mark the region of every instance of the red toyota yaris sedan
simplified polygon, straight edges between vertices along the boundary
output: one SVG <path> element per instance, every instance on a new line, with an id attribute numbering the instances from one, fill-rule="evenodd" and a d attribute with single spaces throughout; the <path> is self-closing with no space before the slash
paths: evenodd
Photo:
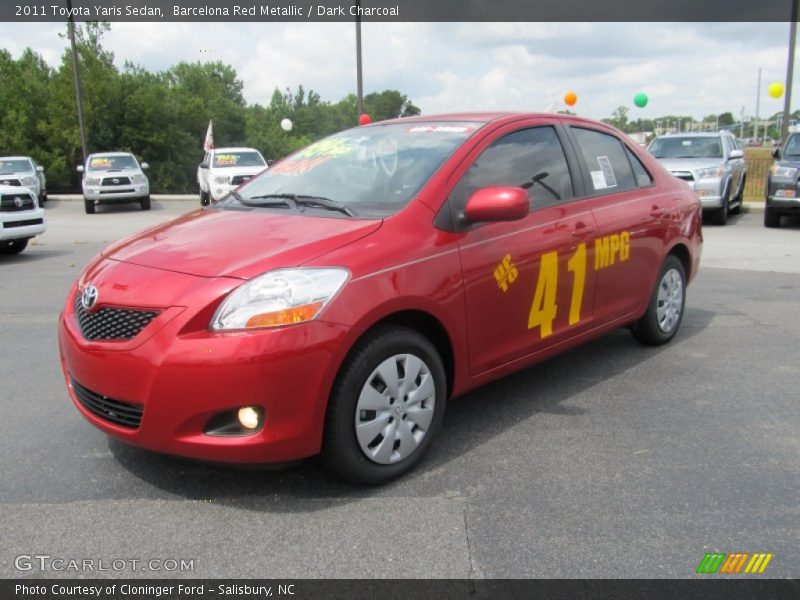
<path id="1" fill-rule="evenodd" d="M 701 209 L 694 193 L 618 131 L 599 122 L 554 114 L 462 114 L 388 121 L 339 133 L 293 154 L 215 204 L 111 245 L 88 265 L 70 291 L 60 319 L 59 341 L 64 375 L 74 404 L 87 420 L 109 435 L 150 450 L 219 462 L 244 463 L 281 462 L 319 454 L 332 470 L 351 481 L 376 484 L 397 477 L 419 461 L 437 433 L 448 399 L 625 325 L 643 344 L 664 344 L 676 334 L 684 314 L 686 285 L 697 273 L 701 247 Z"/>

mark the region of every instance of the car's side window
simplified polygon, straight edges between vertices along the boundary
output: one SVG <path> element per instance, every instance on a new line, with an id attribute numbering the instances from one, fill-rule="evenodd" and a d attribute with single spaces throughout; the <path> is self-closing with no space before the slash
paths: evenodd
<path id="1" fill-rule="evenodd" d="M 630 149 L 626 147 L 626 151 L 632 167 L 634 176 L 638 187 L 645 187 L 650 186 L 653 182 L 653 178 L 635 154 Z"/>
<path id="2" fill-rule="evenodd" d="M 499 186 L 523 187 L 528 192 L 531 210 L 569 200 L 575 197 L 573 184 L 566 157 L 557 133 L 551 125 L 515 131 L 497 140 L 484 150 L 461 179 L 449 198 L 456 210 L 463 210 L 469 197 L 476 191 L 484 187 Z"/>
<path id="3" fill-rule="evenodd" d="M 622 143 L 614 136 L 597 131 L 579 127 L 572 127 L 571 129 L 577 143 L 579 152 L 583 158 L 589 177 L 589 190 L 595 194 L 611 193 L 636 188 L 637 184 L 631 165 L 627 157 Z"/>

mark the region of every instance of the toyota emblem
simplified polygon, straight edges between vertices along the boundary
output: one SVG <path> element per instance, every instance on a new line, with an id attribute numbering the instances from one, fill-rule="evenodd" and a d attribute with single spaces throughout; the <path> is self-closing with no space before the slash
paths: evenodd
<path id="1" fill-rule="evenodd" d="M 112 178 L 112 183 L 115 184 L 119 184 L 119 180 L 118 178 L 114 178 L 113 180 Z"/>
<path id="2" fill-rule="evenodd" d="M 14 203 L 17 208 L 22 208 L 24 205 L 24 200 L 21 198 L 18 197 L 14 199 Z"/>
<path id="3" fill-rule="evenodd" d="M 83 291 L 81 298 L 81 304 L 84 309 L 88 310 L 92 308 L 96 303 L 98 298 L 98 291 L 96 287 L 92 285 L 88 285 Z"/>

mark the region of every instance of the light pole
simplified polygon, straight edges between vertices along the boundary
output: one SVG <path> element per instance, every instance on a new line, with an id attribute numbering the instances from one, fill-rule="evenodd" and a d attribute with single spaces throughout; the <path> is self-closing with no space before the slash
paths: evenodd
<path id="1" fill-rule="evenodd" d="M 780 145 L 787 139 L 789 123 L 791 116 L 791 99 L 793 75 L 796 35 L 796 30 L 798 14 L 798 0 L 793 0 L 792 4 L 789 46 L 788 55 L 784 103 L 780 133 Z"/>
<path id="2" fill-rule="evenodd" d="M 70 40 L 72 60 L 74 85 L 75 89 L 76 101 L 81 143 L 83 163 L 85 163 L 87 155 L 86 138 L 83 114 L 81 84 L 79 69 L 78 56 L 76 48 L 73 13 L 71 0 L 66 0 L 69 17 L 68 18 L 68 32 Z"/>
<path id="3" fill-rule="evenodd" d="M 760 67 L 758 70 L 758 77 L 757 90 L 756 103 L 754 123 L 754 133 L 753 137 L 756 142 L 759 138 L 758 132 L 759 122 L 760 93 L 761 81 L 761 76 L 762 70 Z"/>
<path id="4" fill-rule="evenodd" d="M 361 34 L 360 0 L 356 0 L 357 13 L 356 14 L 356 50 L 357 72 L 357 115 L 360 116 L 363 112 L 363 84 L 362 61 Z"/>

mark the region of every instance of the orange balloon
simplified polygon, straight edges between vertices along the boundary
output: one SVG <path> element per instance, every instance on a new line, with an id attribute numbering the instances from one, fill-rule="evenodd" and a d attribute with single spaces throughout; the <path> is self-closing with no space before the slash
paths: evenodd
<path id="1" fill-rule="evenodd" d="M 564 103 L 569 106 L 573 106 L 576 104 L 577 100 L 577 96 L 574 92 L 570 91 L 565 94 L 564 99 Z"/>

